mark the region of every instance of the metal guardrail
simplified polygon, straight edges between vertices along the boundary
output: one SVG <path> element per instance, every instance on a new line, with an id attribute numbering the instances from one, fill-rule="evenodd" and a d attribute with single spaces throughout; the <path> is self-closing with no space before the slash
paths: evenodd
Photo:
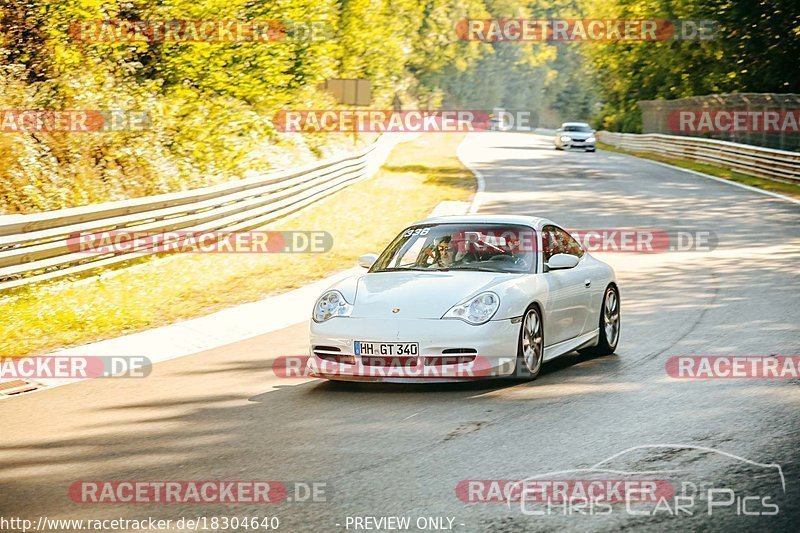
<path id="1" fill-rule="evenodd" d="M 800 183 L 800 153 L 760 147 L 711 139 L 657 134 L 628 134 L 601 131 L 597 134 L 599 141 L 627 150 L 652 152 L 667 156 L 720 166 L 755 176 L 792 183 Z"/>
<path id="2" fill-rule="evenodd" d="M 796 132 L 786 131 L 737 131 L 737 128 L 730 128 L 730 131 L 714 131 L 698 133 L 684 132 L 676 128 L 679 124 L 676 114 L 682 111 L 707 112 L 739 112 L 760 114 L 771 111 L 784 115 L 798 109 L 800 105 L 800 94 L 786 93 L 728 93 L 703 95 L 669 100 L 660 99 L 637 101 L 642 113 L 642 132 L 655 134 L 676 135 L 716 139 L 730 142 L 781 150 L 795 151 L 800 150 L 800 137 Z"/>
<path id="3" fill-rule="evenodd" d="M 118 230 L 159 233 L 178 230 L 191 231 L 243 231 L 260 227 L 288 215 L 373 174 L 380 166 L 396 140 L 384 136 L 364 150 L 345 157 L 314 164 L 292 171 L 283 171 L 252 178 L 186 191 L 26 215 L 0 215 L 0 292 L 36 282 L 79 274 L 85 274 L 157 253 L 153 246 L 115 251 L 111 253 L 76 251 L 68 240 L 78 234 Z"/>

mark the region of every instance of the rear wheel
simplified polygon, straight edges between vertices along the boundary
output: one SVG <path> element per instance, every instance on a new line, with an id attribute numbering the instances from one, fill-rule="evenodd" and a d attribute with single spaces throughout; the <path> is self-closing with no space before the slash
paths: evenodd
<path id="1" fill-rule="evenodd" d="M 536 378 L 542 369 L 544 346 L 542 317 L 538 307 L 533 306 L 527 309 L 523 317 L 518 346 L 518 353 L 516 366 L 517 370 L 517 376 L 521 378 L 531 380 Z"/>
<path id="2" fill-rule="evenodd" d="M 621 321 L 620 316 L 620 301 L 618 289 L 614 285 L 610 285 L 606 290 L 603 300 L 599 321 L 599 341 L 597 346 L 592 347 L 579 351 L 582 353 L 592 355 L 606 355 L 611 354 L 616 350 L 619 338 Z"/>

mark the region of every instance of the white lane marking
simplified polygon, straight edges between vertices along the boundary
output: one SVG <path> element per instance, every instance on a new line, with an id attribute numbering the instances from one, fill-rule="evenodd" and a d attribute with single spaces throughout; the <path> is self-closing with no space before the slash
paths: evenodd
<path id="1" fill-rule="evenodd" d="M 740 183 L 730 180 L 714 176 L 697 171 L 680 167 L 646 158 L 624 153 L 604 151 L 605 153 L 636 158 L 637 160 L 646 161 L 653 164 L 680 171 L 692 174 L 719 182 L 724 183 L 744 189 L 776 198 L 783 199 L 796 204 L 800 204 L 800 200 L 789 196 Z"/>
<path id="2" fill-rule="evenodd" d="M 485 188 L 485 180 L 483 174 L 466 159 L 463 153 L 464 147 L 469 136 L 467 134 L 457 148 L 457 157 L 466 168 L 475 175 L 477 182 L 477 190 L 474 196 L 468 212 L 470 214 L 476 213 L 479 209 L 482 202 Z"/>

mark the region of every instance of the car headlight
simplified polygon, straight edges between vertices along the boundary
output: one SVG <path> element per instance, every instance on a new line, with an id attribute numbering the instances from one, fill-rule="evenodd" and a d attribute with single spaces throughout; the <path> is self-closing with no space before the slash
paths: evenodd
<path id="1" fill-rule="evenodd" d="M 596 141 L 596 138 L 593 136 L 591 136 L 586 139 L 587 144 L 588 143 L 592 143 Z"/>
<path id="2" fill-rule="evenodd" d="M 560 138 L 561 142 L 570 142 L 572 141 L 571 137 L 567 136 L 561 136 Z"/>
<path id="3" fill-rule="evenodd" d="M 321 295 L 315 304 L 312 317 L 314 321 L 320 323 L 337 316 L 344 317 L 350 316 L 352 309 L 352 305 L 347 302 L 342 294 L 336 290 L 329 290 Z"/>
<path id="4" fill-rule="evenodd" d="M 478 325 L 486 323 L 492 318 L 499 308 L 500 300 L 498 296 L 492 292 L 484 292 L 464 302 L 456 305 L 455 305 L 443 315 L 442 319 L 453 318 L 462 320 L 473 325 Z"/>

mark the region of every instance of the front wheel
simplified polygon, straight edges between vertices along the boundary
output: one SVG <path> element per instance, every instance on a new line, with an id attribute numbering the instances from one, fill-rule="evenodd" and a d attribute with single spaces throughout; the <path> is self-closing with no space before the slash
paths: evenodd
<path id="1" fill-rule="evenodd" d="M 518 353 L 516 366 L 517 370 L 517 376 L 524 379 L 531 380 L 535 379 L 541 371 L 544 350 L 543 327 L 541 313 L 535 305 L 526 310 L 522 323 L 518 345 Z"/>
<path id="2" fill-rule="evenodd" d="M 605 292 L 601 309 L 599 321 L 599 341 L 597 346 L 592 347 L 579 351 L 582 353 L 592 355 L 607 355 L 612 354 L 616 350 L 619 338 L 621 321 L 620 316 L 620 301 L 618 289 L 614 285 L 610 285 Z"/>

